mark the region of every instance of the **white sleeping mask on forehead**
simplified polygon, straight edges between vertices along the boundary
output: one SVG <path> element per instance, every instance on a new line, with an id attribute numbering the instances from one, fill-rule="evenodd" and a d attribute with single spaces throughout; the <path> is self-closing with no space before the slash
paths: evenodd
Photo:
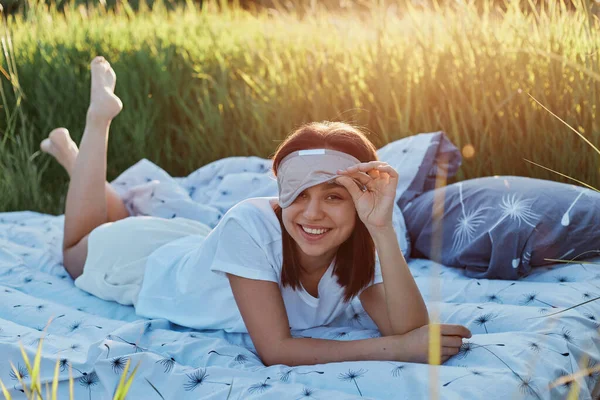
<path id="1" fill-rule="evenodd" d="M 308 188 L 326 182 L 335 182 L 336 178 L 343 175 L 337 174 L 337 170 L 343 170 L 349 167 L 361 163 L 358 159 L 346 153 L 329 149 L 311 149 L 307 150 L 302 150 L 291 153 L 284 158 L 281 162 L 277 172 L 277 178 L 279 194 L 279 205 L 283 208 L 290 206 L 294 201 L 298 195 Z M 364 190 L 363 185 L 355 180 L 360 187 Z"/>

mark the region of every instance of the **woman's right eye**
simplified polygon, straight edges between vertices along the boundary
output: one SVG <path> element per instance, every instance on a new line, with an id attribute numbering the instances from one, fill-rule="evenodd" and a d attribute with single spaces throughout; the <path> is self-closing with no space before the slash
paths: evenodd
<path id="1" fill-rule="evenodd" d="M 302 199 L 305 199 L 307 197 L 306 194 L 302 193 L 300 194 L 295 198 L 293 202 L 295 203 L 296 202 Z"/>

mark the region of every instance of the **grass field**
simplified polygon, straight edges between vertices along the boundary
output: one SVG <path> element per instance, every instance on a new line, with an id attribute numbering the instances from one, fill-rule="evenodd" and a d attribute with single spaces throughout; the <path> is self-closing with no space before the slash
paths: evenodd
<path id="1" fill-rule="evenodd" d="M 278 11 L 248 12 L 234 6 L 224 9 L 206 2 L 202 11 L 191 3 L 168 12 L 156 1 L 152 10 L 142 8 L 136 12 L 123 3 L 113 10 L 67 6 L 62 13 L 31 1 L 26 15 L 7 18 L 2 29 L 0 136 L 0 211 L 29 210 L 61 214 L 68 176 L 48 156 L 38 153 L 38 144 L 53 127 L 66 126 L 77 141 L 82 134 L 89 97 L 89 61 L 96 55 L 105 55 L 117 72 L 117 94 L 124 102 L 124 111 L 113 121 L 109 146 L 109 180 L 144 156 L 178 177 L 219 158 L 236 155 L 270 156 L 282 138 L 301 123 L 316 120 L 344 120 L 366 128 L 378 147 L 390 141 L 421 132 L 444 130 L 459 148 L 472 145 L 456 179 L 460 180 L 489 175 L 518 175 L 565 181 L 560 177 L 523 161 L 527 158 L 600 188 L 599 157 L 579 137 L 527 96 L 532 95 L 595 144 L 600 144 L 599 102 L 600 98 L 600 45 L 598 3 L 582 0 L 541 2 L 536 6 L 507 2 L 502 8 L 482 0 L 475 6 L 458 3 L 431 8 L 379 2 L 359 10 L 344 8 L 332 12 L 316 7 L 299 13 Z"/>

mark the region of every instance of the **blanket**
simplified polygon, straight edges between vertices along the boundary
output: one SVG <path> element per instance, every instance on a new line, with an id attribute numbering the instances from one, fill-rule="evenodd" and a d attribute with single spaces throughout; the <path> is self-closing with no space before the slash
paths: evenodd
<path id="1" fill-rule="evenodd" d="M 574 308 L 570 307 L 594 298 L 600 293 L 600 276 L 595 265 L 579 263 L 555 264 L 536 269 L 531 275 L 516 282 L 468 278 L 461 269 L 447 267 L 426 259 L 409 259 L 409 267 L 431 313 L 443 322 L 467 325 L 474 337 L 465 341 L 459 353 L 441 366 L 389 361 L 359 361 L 292 367 L 282 365 L 266 366 L 260 360 L 249 336 L 218 331 L 197 331 L 158 319 L 139 318 L 131 307 L 103 301 L 76 288 L 62 265 L 61 242 L 64 217 L 26 211 L 0 214 L 0 377 L 15 399 L 25 398 L 11 362 L 28 383 L 28 376 L 20 351 L 21 345 L 31 359 L 43 337 L 41 382 L 51 382 L 55 363 L 59 359 L 59 399 L 68 398 L 68 372 L 73 370 L 75 398 L 111 399 L 127 360 L 140 365 L 128 396 L 133 399 L 401 399 L 428 398 L 436 393 L 443 399 L 565 399 L 572 383 L 548 385 L 559 378 L 597 364 L 600 359 L 598 328 L 600 301 L 593 301 Z M 146 160 L 136 164 L 113 182 L 134 213 L 167 217 L 186 216 L 214 226 L 225 211 L 242 198 L 275 195 L 277 189 L 268 173 L 269 161 L 256 158 L 233 158 L 216 161 L 184 178 L 173 178 Z M 292 332 L 292 336 L 340 340 L 355 340 L 379 337 L 379 332 L 358 301 L 353 301 L 346 314 L 328 326 Z M 399 187 L 398 198 L 434 169 L 433 165 L 408 168 Z M 581 399 L 591 398 L 591 391 L 598 377 L 596 371 L 577 377 Z M 422 135 L 423 143 L 433 147 L 432 138 L 443 139 L 443 133 Z M 423 163 L 425 152 L 418 145 L 414 152 L 417 163 Z"/>

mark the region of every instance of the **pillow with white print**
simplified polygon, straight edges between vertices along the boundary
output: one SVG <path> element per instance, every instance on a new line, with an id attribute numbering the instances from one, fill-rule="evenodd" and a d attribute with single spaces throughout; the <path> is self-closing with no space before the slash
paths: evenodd
<path id="1" fill-rule="evenodd" d="M 558 260 L 573 260 L 595 256 L 600 253 L 600 193 L 582 187 L 552 181 L 512 176 L 497 176 L 468 180 L 424 193 L 407 204 L 402 210 L 413 249 L 412 256 L 429 258 L 449 266 L 465 267 L 467 276 L 477 278 L 500 279 L 514 279 L 527 275 L 533 267 L 554 263 Z M 441 218 L 436 225 L 432 217 L 433 207 Z M 432 243 L 441 243 L 441 251 L 432 247 Z"/>

